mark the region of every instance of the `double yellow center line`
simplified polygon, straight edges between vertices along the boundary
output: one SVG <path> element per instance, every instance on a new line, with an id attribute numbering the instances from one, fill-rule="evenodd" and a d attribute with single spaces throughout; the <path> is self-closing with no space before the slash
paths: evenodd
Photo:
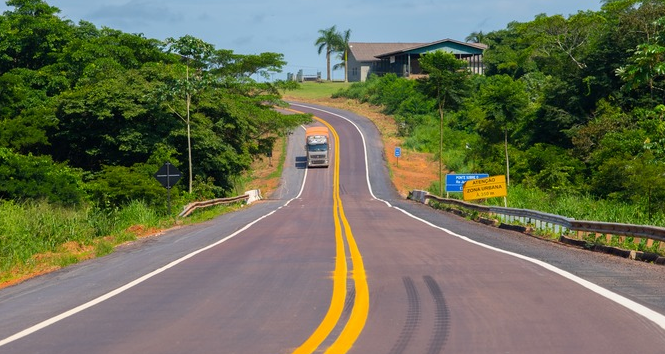
<path id="1" fill-rule="evenodd" d="M 347 281 L 349 273 L 345 248 L 345 240 L 348 245 L 352 264 L 352 277 L 355 288 L 355 297 L 350 316 L 342 331 L 325 353 L 339 354 L 348 352 L 356 341 L 365 325 L 369 311 L 369 291 L 363 261 L 352 233 L 351 228 L 345 215 L 339 188 L 339 137 L 332 125 L 317 117 L 313 117 L 328 127 L 334 138 L 334 157 L 333 196 L 333 212 L 335 223 L 336 255 L 335 268 L 333 275 L 333 292 L 330 306 L 326 315 L 318 327 L 306 341 L 292 353 L 297 354 L 309 354 L 314 352 L 329 336 L 340 320 L 343 312 L 347 294 Z"/>

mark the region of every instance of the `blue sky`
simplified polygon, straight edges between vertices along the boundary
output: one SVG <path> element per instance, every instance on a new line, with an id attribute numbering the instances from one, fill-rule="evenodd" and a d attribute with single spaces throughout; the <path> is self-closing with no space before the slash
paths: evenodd
<path id="1" fill-rule="evenodd" d="M 582 10 L 600 10 L 600 0 L 355 0 L 320 1 L 314 0 L 271 1 L 265 0 L 54 0 L 46 2 L 61 9 L 60 16 L 78 23 L 81 19 L 91 22 L 98 27 L 107 27 L 162 40 L 169 37 L 177 38 L 189 34 L 214 45 L 219 49 L 229 49 L 239 54 L 257 54 L 263 52 L 283 53 L 288 63 L 283 72 L 274 78 L 284 78 L 287 72 L 296 73 L 301 68 L 307 76 L 320 71 L 325 78 L 326 67 L 325 54 L 319 55 L 314 44 L 319 35 L 318 30 L 335 26 L 341 31 L 351 29 L 351 42 L 429 42 L 447 38 L 462 40 L 473 31 L 488 32 L 505 28 L 512 21 L 527 22 L 540 13 L 570 15 Z M 333 79 L 343 79 L 343 71 L 333 73 Z M 0 0 L 0 13 L 10 9 Z"/>

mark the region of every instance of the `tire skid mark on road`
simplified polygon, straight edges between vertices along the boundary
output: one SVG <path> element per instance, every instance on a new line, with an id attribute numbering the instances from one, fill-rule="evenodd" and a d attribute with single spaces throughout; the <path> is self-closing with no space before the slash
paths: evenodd
<path id="1" fill-rule="evenodd" d="M 340 195 L 347 195 L 348 193 L 344 185 L 340 184 Z"/>
<path id="2" fill-rule="evenodd" d="M 431 276 L 425 276 L 423 278 L 434 300 L 436 306 L 435 321 L 431 340 L 429 344 L 428 354 L 437 354 L 441 353 L 448 338 L 450 323 L 449 312 L 443 293 L 438 284 Z"/>
<path id="3" fill-rule="evenodd" d="M 345 303 L 344 310 L 345 315 L 346 313 L 350 314 L 351 310 L 352 310 L 355 299 L 356 294 L 355 293 L 355 285 L 351 282 L 350 282 L 346 285 L 348 286 L 347 293 L 347 299 Z"/>
<path id="4" fill-rule="evenodd" d="M 406 289 L 408 306 L 407 314 L 405 323 L 401 333 L 397 341 L 389 353 L 390 354 L 403 354 L 407 348 L 408 345 L 414 336 L 420 324 L 421 318 L 421 301 L 416 287 L 413 280 L 409 277 L 403 277 L 403 282 Z"/>
<path id="5" fill-rule="evenodd" d="M 319 347 L 316 353 L 323 353 L 323 348 L 327 348 L 331 346 L 334 342 L 340 335 L 345 325 L 349 321 L 355 300 L 355 284 L 352 282 L 347 282 L 347 286 L 346 299 L 344 305 L 342 314 L 338 322 L 328 337 Z"/>

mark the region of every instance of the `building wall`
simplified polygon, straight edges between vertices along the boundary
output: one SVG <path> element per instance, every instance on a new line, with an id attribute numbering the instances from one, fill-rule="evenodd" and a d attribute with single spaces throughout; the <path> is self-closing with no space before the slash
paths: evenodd
<path id="1" fill-rule="evenodd" d="M 364 82 L 366 81 L 371 71 L 371 66 L 369 65 L 365 65 L 361 67 L 361 69 L 360 80 L 358 81 Z"/>
<path id="2" fill-rule="evenodd" d="M 348 77 L 348 81 L 352 82 L 356 82 L 361 81 L 361 76 L 360 69 L 361 63 L 351 54 L 349 54 L 347 58 L 348 64 L 348 71 L 349 69 Z"/>
<path id="3" fill-rule="evenodd" d="M 351 53 L 347 58 L 348 62 L 348 71 L 349 69 L 348 80 L 350 82 L 365 82 L 371 72 L 372 62 L 361 62 L 356 59 Z"/>

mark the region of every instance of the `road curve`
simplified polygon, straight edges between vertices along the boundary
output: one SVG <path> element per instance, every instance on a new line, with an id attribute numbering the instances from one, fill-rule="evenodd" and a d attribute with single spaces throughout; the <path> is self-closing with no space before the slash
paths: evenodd
<path id="1" fill-rule="evenodd" d="M 291 108 L 314 114 L 333 127 L 339 138 L 335 157 L 338 168 L 304 170 L 302 160 L 302 130 L 295 131 L 289 147 L 282 186 L 273 199 L 201 225 L 174 230 L 158 238 L 131 245 L 107 257 L 85 263 L 0 291 L 0 353 L 290 353 L 300 351 L 335 307 L 341 310 L 316 346 L 302 349 L 309 352 L 362 353 L 517 353 L 624 352 L 662 353 L 665 344 L 659 284 L 648 288 L 649 298 L 584 282 L 578 268 L 562 270 L 540 260 L 554 255 L 563 260 L 573 251 L 548 245 L 530 247 L 531 240 L 518 238 L 514 234 L 466 222 L 399 200 L 389 184 L 380 144 L 371 123 L 347 112 L 294 103 Z M 367 291 L 368 304 L 362 304 L 362 291 Z M 609 269 L 595 264 L 584 269 Z M 549 252 L 543 257 L 536 257 L 543 248 Z M 640 274 L 656 277 L 649 269 Z M 358 335 L 344 336 L 350 330 Z"/>
<path id="2" fill-rule="evenodd" d="M 460 234 L 416 220 L 402 210 L 388 207 L 369 193 L 366 182 L 364 160 L 357 152 L 364 149 L 362 136 L 347 120 L 331 110 L 300 106 L 300 110 L 316 114 L 331 122 L 345 139 L 341 143 L 340 159 L 345 169 L 340 181 L 346 213 L 363 258 L 370 290 L 370 312 L 364 331 L 350 353 L 493 353 L 497 352 L 534 353 L 602 352 L 607 353 L 642 352 L 655 353 L 662 352 L 665 344 L 664 317 L 659 313 L 541 261 L 479 244 Z"/>

